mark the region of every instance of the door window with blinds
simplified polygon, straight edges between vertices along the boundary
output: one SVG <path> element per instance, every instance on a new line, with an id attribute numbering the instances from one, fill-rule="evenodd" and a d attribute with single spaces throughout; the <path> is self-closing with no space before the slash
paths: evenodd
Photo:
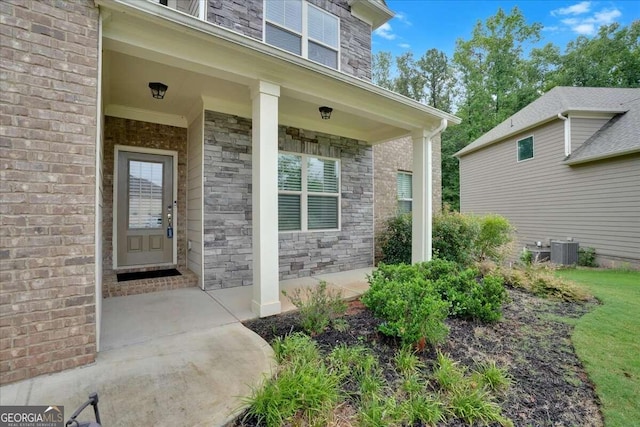
<path id="1" fill-rule="evenodd" d="M 280 153 L 278 160 L 278 221 L 279 231 L 297 231 L 330 230 L 339 229 L 340 213 L 340 173 L 338 160 L 301 154 Z"/>
<path id="2" fill-rule="evenodd" d="M 397 179 L 398 212 L 400 214 L 408 213 L 412 211 L 412 174 L 405 172 L 398 172 Z"/>
<path id="3" fill-rule="evenodd" d="M 265 42 L 293 53 L 333 68 L 338 69 L 339 43 L 339 18 L 302 0 L 265 0 Z"/>

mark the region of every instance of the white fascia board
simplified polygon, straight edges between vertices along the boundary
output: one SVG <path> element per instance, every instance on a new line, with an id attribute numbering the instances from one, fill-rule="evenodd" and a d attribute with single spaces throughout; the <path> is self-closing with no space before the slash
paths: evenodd
<path id="1" fill-rule="evenodd" d="M 311 85 L 315 94 L 324 94 L 324 90 L 318 90 L 317 80 L 324 81 L 324 88 L 332 88 L 336 97 L 326 96 L 324 98 L 347 103 L 360 112 L 374 113 L 381 110 L 380 118 L 388 118 L 388 114 L 401 118 L 413 128 L 418 128 L 445 118 L 452 124 L 459 124 L 462 119 L 375 85 L 369 82 L 316 63 L 230 30 L 169 9 L 161 5 L 146 1 L 104 0 L 95 0 L 100 7 L 115 13 L 124 13 L 135 19 L 140 19 L 190 36 L 199 38 L 211 48 L 211 43 L 236 52 L 236 66 L 218 61 L 215 65 L 237 79 L 250 79 L 263 78 L 296 90 L 296 82 L 301 86 Z M 136 47 L 158 47 L 153 34 L 141 34 L 141 28 L 121 26 L 110 31 L 107 27 L 104 38 L 112 39 L 111 43 L 126 45 L 129 41 L 125 31 L 136 38 Z M 375 103 L 363 101 L 363 98 L 375 99 Z M 133 46 L 129 45 L 130 53 L 135 54 Z M 283 75 L 288 77 L 286 82 L 280 81 Z M 140 46 L 140 38 L 144 39 L 144 46 Z M 345 88 L 350 88 L 349 93 L 345 96 Z M 178 49 L 185 51 L 183 43 Z M 186 56 L 190 52 L 180 52 Z M 194 57 L 193 63 L 199 63 Z"/>
<path id="2" fill-rule="evenodd" d="M 597 155 L 585 158 L 580 158 L 576 160 L 573 160 L 570 158 L 564 161 L 563 163 L 569 165 L 576 165 L 596 161 L 608 159 L 636 153 L 640 153 L 640 148 L 633 148 L 622 151 L 605 153 L 606 154 Z"/>

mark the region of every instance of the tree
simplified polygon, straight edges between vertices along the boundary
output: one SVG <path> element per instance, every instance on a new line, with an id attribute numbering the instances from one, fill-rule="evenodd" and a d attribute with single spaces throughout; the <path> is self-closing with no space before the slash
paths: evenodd
<path id="1" fill-rule="evenodd" d="M 519 9 L 515 7 L 508 15 L 501 9 L 484 23 L 478 21 L 469 40 L 458 39 L 454 56 L 454 61 L 458 68 L 464 88 L 463 99 L 458 114 L 469 121 L 468 137 L 472 140 L 480 136 L 536 98 L 536 82 L 528 79 L 531 73 L 526 72 L 528 63 L 524 56 L 525 47 L 530 43 L 536 43 L 540 38 L 541 24 L 536 23 L 529 25 Z"/>
<path id="2" fill-rule="evenodd" d="M 422 76 L 424 83 L 424 100 L 427 104 L 446 112 L 451 112 L 455 83 L 454 72 L 452 67 L 446 54 L 438 49 L 429 49 L 417 62 L 418 71 Z"/>
<path id="3" fill-rule="evenodd" d="M 425 82 L 423 77 L 417 68 L 416 62 L 413 58 L 413 53 L 409 51 L 404 53 L 396 58 L 396 65 L 398 74 L 394 80 L 394 91 L 408 97 L 418 101 L 422 101 L 424 96 L 424 88 Z"/>
<path id="4" fill-rule="evenodd" d="M 597 35 L 592 38 L 581 36 L 568 43 L 565 55 L 554 55 L 549 52 L 552 48 L 545 47 L 546 51 L 542 52 L 534 50 L 533 54 L 545 60 L 554 67 L 549 73 L 547 87 L 551 87 L 559 85 L 566 86 L 601 87 L 640 87 L 640 20 L 633 22 L 629 27 L 622 27 L 617 23 L 601 27 Z"/>
<path id="5" fill-rule="evenodd" d="M 372 57 L 372 82 L 379 86 L 392 90 L 394 86 L 391 77 L 391 68 L 392 56 L 390 52 L 384 51 L 376 52 Z"/>

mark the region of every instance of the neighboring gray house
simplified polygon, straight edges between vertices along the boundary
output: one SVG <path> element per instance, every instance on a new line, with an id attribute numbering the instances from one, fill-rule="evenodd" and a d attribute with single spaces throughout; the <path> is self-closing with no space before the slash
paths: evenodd
<path id="1" fill-rule="evenodd" d="M 443 127 L 460 122 L 456 117 L 371 84 L 371 32 L 394 16 L 383 0 L 60 0 L 2 2 L 2 148 L 0 160 L 2 240 L 0 278 L 0 385 L 93 362 L 99 349 L 103 298 L 188 286 L 207 290 L 238 286 L 253 287 L 247 303 L 259 317 L 280 312 L 279 280 L 349 270 L 373 265 L 374 221 L 373 145 L 410 135 L 414 155 L 412 183 L 414 261 L 429 260 L 431 253 L 432 142 Z M 183 275 L 118 283 L 116 273 L 176 268 Z"/>
<path id="2" fill-rule="evenodd" d="M 461 211 L 467 213 L 496 213 L 507 217 L 517 230 L 517 252 L 526 244 L 572 238 L 583 247 L 595 247 L 598 262 L 605 266 L 631 265 L 640 268 L 640 89 L 556 87 L 457 153 L 460 163 L 460 185 Z"/>

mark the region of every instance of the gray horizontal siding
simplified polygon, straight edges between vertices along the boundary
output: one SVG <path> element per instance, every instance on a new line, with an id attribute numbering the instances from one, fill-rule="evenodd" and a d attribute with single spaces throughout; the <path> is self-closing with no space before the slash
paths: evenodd
<path id="1" fill-rule="evenodd" d="M 540 240 L 574 238 L 583 246 L 595 247 L 599 256 L 640 262 L 640 155 L 632 155 L 574 166 L 569 166 L 562 163 L 564 157 L 563 122 L 557 121 L 462 157 L 460 163 L 461 211 L 480 214 L 497 213 L 507 217 L 516 228 L 517 243 L 515 251 L 519 251 L 523 245 Z M 534 134 L 534 158 L 520 163 L 516 162 L 516 140 Z"/>
<path id="2" fill-rule="evenodd" d="M 579 147 L 596 132 L 610 120 L 609 118 L 581 118 L 571 117 L 571 152 L 575 151 Z"/>

